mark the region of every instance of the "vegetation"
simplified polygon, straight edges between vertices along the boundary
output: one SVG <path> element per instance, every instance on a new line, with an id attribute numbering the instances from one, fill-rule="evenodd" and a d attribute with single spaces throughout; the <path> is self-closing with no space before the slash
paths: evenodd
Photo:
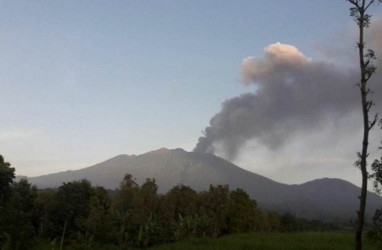
<path id="1" fill-rule="evenodd" d="M 373 225 L 372 229 L 368 232 L 368 237 L 377 242 L 381 244 L 382 244 L 382 207 L 379 209 L 377 209 L 373 218 Z M 373 180 L 374 188 L 378 194 L 381 194 L 382 190 L 382 157 L 379 159 L 377 159 L 373 162 L 372 167 L 373 174 L 370 176 Z M 382 119 L 381 119 L 379 124 L 382 130 Z M 382 149 L 382 146 L 379 148 Z M 382 145 L 382 140 L 381 143 Z"/>
<path id="2" fill-rule="evenodd" d="M 158 246 L 149 249 L 156 250 L 204 250 L 244 250 L 248 249 L 265 250 L 347 250 L 354 249 L 354 241 L 352 241 L 352 234 L 348 232 L 304 232 L 302 233 L 274 233 L 270 234 L 266 233 L 260 233 L 240 234 L 225 236 L 219 239 L 196 239 Z M 372 242 L 366 240 L 364 249 L 369 250 L 376 250 L 381 249 L 380 246 L 376 245 Z"/>
<path id="3" fill-rule="evenodd" d="M 1 208 L 9 197 L 10 193 L 10 187 L 15 177 L 15 169 L 10 167 L 10 163 L 4 161 L 4 157 L 0 155 L 0 206 Z"/>
<path id="4" fill-rule="evenodd" d="M 368 85 L 369 80 L 375 72 L 376 68 L 373 62 L 376 58 L 374 51 L 371 49 L 365 49 L 364 33 L 365 29 L 369 27 L 371 20 L 371 15 L 366 11 L 375 3 L 382 2 L 382 0 L 347 0 L 352 6 L 350 10 L 351 15 L 357 23 L 359 30 L 359 36 L 357 44 L 359 56 L 360 80 L 358 84 L 360 90 L 363 119 L 363 131 L 362 150 L 358 154 L 358 159 L 355 164 L 361 169 L 362 183 L 359 209 L 357 212 L 357 218 L 355 232 L 355 250 L 362 250 L 362 237 L 364 225 L 365 210 L 366 206 L 367 187 L 369 174 L 367 168 L 367 159 L 369 154 L 368 150 L 369 140 L 369 132 L 375 125 L 377 121 L 377 115 L 372 119 L 369 118 L 370 114 L 369 113 L 374 103 L 370 98 L 369 95 L 371 91 Z"/>
<path id="5" fill-rule="evenodd" d="M 146 248 L 150 246 L 185 240 L 215 238 L 230 234 L 254 232 L 265 233 L 322 230 L 339 230 L 336 226 L 318 221 L 309 221 L 296 218 L 290 214 L 280 215 L 273 212 L 265 212 L 258 209 L 256 201 L 252 200 L 246 192 L 240 189 L 230 190 L 228 186 L 210 186 L 209 191 L 197 192 L 187 186 L 179 185 L 175 186 L 165 194 L 157 194 L 158 187 L 154 179 L 147 179 L 142 185 L 138 185 L 131 175 L 126 175 L 117 190 L 110 192 L 101 187 L 94 187 L 88 180 L 82 180 L 64 183 L 56 189 L 50 189 L 38 190 L 25 179 L 14 183 L 14 170 L 2 159 L 2 171 L 0 175 L 3 185 L 1 190 L 3 199 L 0 209 L 0 249 L 98 249 L 109 249 Z"/>

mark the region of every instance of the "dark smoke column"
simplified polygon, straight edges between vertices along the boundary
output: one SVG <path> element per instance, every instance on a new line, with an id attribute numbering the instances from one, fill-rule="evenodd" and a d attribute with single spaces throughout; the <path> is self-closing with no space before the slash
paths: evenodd
<path id="1" fill-rule="evenodd" d="M 214 154 L 215 152 L 215 150 L 212 144 L 213 143 L 212 136 L 209 135 L 208 131 L 212 131 L 211 130 L 210 126 L 205 129 L 204 136 L 200 137 L 199 136 L 198 142 L 196 145 L 196 146 L 193 151 L 195 152 L 206 153 Z"/>

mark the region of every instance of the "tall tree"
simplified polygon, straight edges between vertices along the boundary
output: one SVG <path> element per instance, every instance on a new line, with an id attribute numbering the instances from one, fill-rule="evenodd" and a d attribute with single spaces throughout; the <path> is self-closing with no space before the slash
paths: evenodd
<path id="1" fill-rule="evenodd" d="M 11 189 L 11 185 L 13 182 L 14 177 L 15 179 L 15 169 L 10 167 L 10 163 L 4 161 L 4 159 L 2 155 L 0 155 L 0 205 L 1 207 L 1 203 L 6 201 L 10 194 Z"/>
<path id="2" fill-rule="evenodd" d="M 361 95 L 361 101 L 363 117 L 363 133 L 362 150 L 358 154 L 358 159 L 355 164 L 360 168 L 362 177 L 362 183 L 359 208 L 357 212 L 357 219 L 355 231 L 355 250 L 362 250 L 362 236 L 364 224 L 365 211 L 366 205 L 368 176 L 367 165 L 369 138 L 369 133 L 376 123 L 377 119 L 377 114 L 371 120 L 369 113 L 374 103 L 370 98 L 369 95 L 371 91 L 368 85 L 369 80 L 375 72 L 376 68 L 373 63 L 376 58 L 373 49 L 366 49 L 365 46 L 364 35 L 365 29 L 369 27 L 371 20 L 371 16 L 368 12 L 369 8 L 374 4 L 382 2 L 382 0 L 347 0 L 351 5 L 350 14 L 356 22 L 358 27 L 359 35 L 357 44 L 359 56 L 360 77 L 360 81 L 358 84 Z"/>
<path id="3" fill-rule="evenodd" d="M 4 159 L 2 155 L 0 155 L 0 249 L 2 246 L 2 242 L 3 242 L 6 235 L 4 229 L 2 225 L 5 218 L 6 218 L 5 209 L 6 202 L 7 202 L 11 194 L 11 188 L 13 181 L 15 177 L 15 169 L 10 167 L 10 163 L 4 161 Z"/>
<path id="4" fill-rule="evenodd" d="M 65 239 L 78 236 L 80 234 L 86 233 L 86 219 L 89 214 L 91 209 L 90 202 L 93 194 L 93 190 L 90 182 L 84 179 L 82 180 L 65 183 L 59 187 L 53 198 L 53 204 L 50 212 L 51 220 L 56 227 L 52 230 L 56 237 L 61 234 L 60 248 L 62 250 Z"/>
<path id="5" fill-rule="evenodd" d="M 37 188 L 24 179 L 23 179 L 18 182 L 13 183 L 11 187 L 11 194 L 6 204 L 5 208 L 0 210 L 0 228 L 5 231 L 8 236 L 8 247 L 11 249 L 31 249 L 36 235 L 36 230 L 38 222 L 38 215 L 35 206 L 35 200 L 37 196 Z"/>

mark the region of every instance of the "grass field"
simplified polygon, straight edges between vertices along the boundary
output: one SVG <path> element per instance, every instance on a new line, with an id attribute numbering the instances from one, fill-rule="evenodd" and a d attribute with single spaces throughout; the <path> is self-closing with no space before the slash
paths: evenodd
<path id="1" fill-rule="evenodd" d="M 261 233 L 241 234 L 226 236 L 219 239 L 197 239 L 168 244 L 150 248 L 150 250 L 197 250 L 201 249 L 218 250 L 301 250 L 350 250 L 354 249 L 353 233 L 346 232 L 346 233 L 337 232 L 323 233 L 305 233 L 273 233 L 267 234 Z M 373 245 L 371 241 L 364 240 L 364 250 L 380 250 L 382 247 Z"/>
<path id="2" fill-rule="evenodd" d="M 260 233 L 238 234 L 226 236 L 216 239 L 207 238 L 187 240 L 175 243 L 162 245 L 149 248 L 146 250 L 354 250 L 354 245 L 353 232 L 304 232 L 300 233 Z M 114 250 L 127 249 L 109 245 L 97 246 L 93 245 L 88 247 L 77 245 L 79 246 L 65 246 L 63 250 L 81 250 L 85 249 L 98 250 Z M 364 250 L 382 250 L 382 245 L 377 246 L 368 240 L 364 238 Z M 57 244 L 38 245 L 34 250 L 58 250 L 59 248 Z M 139 250 L 139 248 L 134 248 L 134 250 Z"/>

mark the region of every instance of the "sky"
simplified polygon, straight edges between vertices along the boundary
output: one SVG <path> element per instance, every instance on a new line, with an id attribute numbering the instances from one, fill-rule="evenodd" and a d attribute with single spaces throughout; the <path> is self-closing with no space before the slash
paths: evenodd
<path id="1" fill-rule="evenodd" d="M 308 1 L 304 0 L 276 1 L 245 0 L 229 1 L 196 0 L 76 1 L 37 1 L 1 0 L 0 5 L 0 152 L 15 168 L 18 175 L 36 176 L 44 174 L 87 167 L 120 154 L 141 154 L 161 147 L 174 148 L 212 152 L 246 169 L 284 183 L 294 184 L 324 177 L 340 178 L 359 184 L 359 173 L 353 164 L 361 145 L 360 110 L 357 105 L 357 52 L 355 48 L 356 26 L 349 14 L 349 5 L 343 0 Z M 367 34 L 371 46 L 382 53 L 381 30 L 382 6 L 375 6 L 372 12 L 374 20 Z M 381 131 L 377 129 L 372 134 L 371 157 L 377 157 Z M 382 107 L 378 102 L 382 87 L 375 85 L 376 111 Z M 209 143 L 205 146 L 196 144 L 202 140 Z M 382 78 L 377 72 L 375 82 Z"/>

